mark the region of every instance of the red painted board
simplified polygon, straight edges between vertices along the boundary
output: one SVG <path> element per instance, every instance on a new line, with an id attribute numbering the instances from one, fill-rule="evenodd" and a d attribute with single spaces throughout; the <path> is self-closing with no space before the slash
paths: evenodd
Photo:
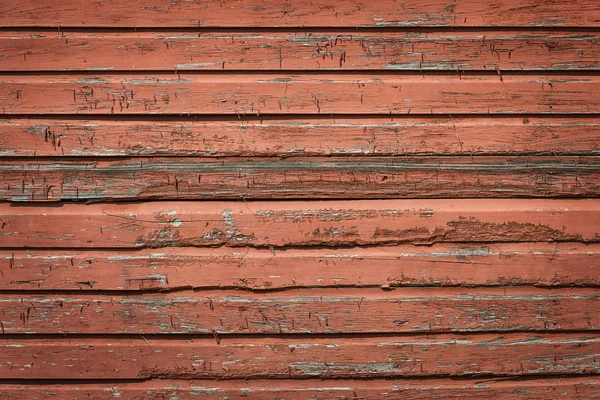
<path id="1" fill-rule="evenodd" d="M 480 244 L 417 246 L 406 245 L 371 248 L 325 249 L 279 249 L 177 248 L 107 251 L 96 250 L 74 251 L 66 249 L 0 251 L 0 290 L 33 291 L 37 290 L 130 291 L 235 288 L 257 291 L 278 289 L 312 287 L 376 287 L 389 288 L 401 286 L 500 286 L 508 285 L 565 286 L 600 286 L 600 246 L 596 244 L 560 243 L 507 243 L 503 244 Z"/>
<path id="2" fill-rule="evenodd" d="M 0 361 L 0 379 L 133 379 L 137 378 L 196 379 L 232 378 L 243 379 L 266 378 L 328 378 L 359 377 L 364 378 L 446 376 L 538 376 L 580 374 L 598 374 L 600 366 L 597 356 L 600 349 L 600 335 L 592 333 L 583 334 L 575 333 L 553 334 L 505 333 L 507 334 L 402 336 L 359 338 L 323 338 L 319 337 L 271 338 L 267 337 L 241 338 L 222 336 L 181 340 L 147 337 L 115 339 L 111 338 L 62 338 L 42 339 L 36 338 L 0 339 L 2 354 Z"/>
<path id="3" fill-rule="evenodd" d="M 309 75 L 285 74 L 205 74 L 199 73 L 179 74 L 171 73 L 141 75 L 107 74 L 89 75 L 4 75 L 0 89 L 0 112 L 7 114 L 100 114 L 108 115 L 131 114 L 225 114 L 230 115 L 293 114 L 521 114 L 533 113 L 554 114 L 574 113 L 591 114 L 600 112 L 600 77 L 584 75 L 506 75 L 496 74 L 408 75 L 387 72 L 377 74 Z"/>
<path id="4" fill-rule="evenodd" d="M 600 155 L 600 119 L 593 117 L 554 117 L 549 118 L 519 117 L 490 118 L 486 117 L 463 118 L 455 117 L 402 117 L 348 118 L 269 120 L 170 120 L 166 118 L 158 120 L 120 120 L 115 116 L 114 120 L 66 119 L 29 119 L 25 118 L 0 120 L 0 155 L 5 156 L 197 156 L 339 156 L 378 155 L 385 156 L 440 155 Z"/>
<path id="5" fill-rule="evenodd" d="M 492 396 L 499 400 L 515 399 L 544 400 L 558 396 L 562 399 L 596 400 L 600 398 L 600 380 L 596 377 L 563 377 L 555 378 L 520 380 L 507 380 L 503 378 L 482 378 L 454 380 L 447 378 L 426 379 L 364 380 L 347 379 L 330 382 L 316 379 L 294 380 L 281 379 L 273 380 L 224 380 L 216 382 L 211 380 L 152 380 L 143 382 L 48 384 L 3 384 L 0 388 L 0 396 L 7 400 L 51 400 L 60 399 L 87 400 L 91 398 L 101 400 L 113 399 L 117 397 L 122 400 L 162 400 L 169 398 L 189 400 L 212 396 L 236 400 L 268 400 L 287 399 L 298 400 L 335 398 L 340 399 L 395 399 L 399 396 L 406 399 L 417 400 L 446 400 L 450 398 L 488 399 Z"/>
<path id="6" fill-rule="evenodd" d="M 493 0 L 411 0 L 400 2 L 392 1 L 338 0 L 333 5 L 331 1 L 321 0 L 308 2 L 245 0 L 222 0 L 171 2 L 156 0 L 134 0 L 124 3 L 118 0 L 102 0 L 91 3 L 81 0 L 73 0 L 66 2 L 59 0 L 5 0 L 2 6 L 4 11 L 0 16 L 0 26 L 91 27 L 263 27 L 403 27 L 426 26 L 508 26 L 597 27 L 600 20 L 599 4 L 594 0 L 551 1 L 541 0 L 531 0 L 525 3 L 519 0 L 505 0 L 501 2 Z"/>
<path id="7" fill-rule="evenodd" d="M 504 157 L 410 158 L 390 157 L 366 158 L 312 157 L 277 160 L 270 158 L 143 158 L 113 161 L 84 160 L 0 161 L 0 200 L 20 202 L 71 201 L 181 200 L 294 199 L 349 199 L 416 198 L 497 198 L 532 197 L 555 198 L 574 197 L 587 198 L 600 197 L 600 162 L 596 158 L 547 156 L 543 157 Z"/>
<path id="8" fill-rule="evenodd" d="M 217 246 L 221 245 L 262 247 L 305 246 L 345 246 L 406 243 L 431 244 L 438 242 L 515 242 L 563 241 L 600 242 L 600 201 L 591 199 L 575 200 L 521 200 L 461 199 L 455 200 L 411 200 L 251 202 L 158 202 L 123 204 L 67 204 L 60 207 L 18 207 L 0 203 L 0 218 L 3 247 L 112 248 L 132 248 L 178 246 Z"/>
<path id="9" fill-rule="evenodd" d="M 509 288 L 400 288 L 392 291 L 364 288 L 294 290 L 283 293 L 262 293 L 246 294 L 235 291 L 180 292 L 167 294 L 119 295 L 86 294 L 28 295 L 20 294 L 0 295 L 0 327 L 3 334 L 209 334 L 213 333 L 280 334 L 333 333 L 338 334 L 367 333 L 531 331 L 559 331 L 600 330 L 600 294 L 597 288 L 576 288 L 546 289 L 526 287 Z"/>
<path id="10" fill-rule="evenodd" d="M 93 71 L 216 70 L 418 70 L 517 70 L 560 70 L 565 71 L 592 70 L 600 68 L 598 45 L 600 38 L 597 32 L 509 31 L 475 32 L 469 31 L 447 32 L 264 32 L 220 32 L 216 33 L 194 32 L 64 32 L 53 31 L 16 31 L 0 32 L 0 47 L 3 53 L 0 59 L 0 71 Z"/>

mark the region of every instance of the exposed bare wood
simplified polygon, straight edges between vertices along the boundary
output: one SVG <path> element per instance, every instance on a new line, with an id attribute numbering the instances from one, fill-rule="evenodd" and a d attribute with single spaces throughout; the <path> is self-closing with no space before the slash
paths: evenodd
<path id="1" fill-rule="evenodd" d="M 121 161 L 0 161 L 0 200 L 35 202 L 54 200 L 83 200 L 104 201 L 125 200 L 252 199 L 321 198 L 325 199 L 346 198 L 419 198 L 600 197 L 600 161 L 593 158 L 554 157 L 450 158 L 297 158 L 285 160 L 261 159 L 238 159 L 143 158 Z"/>
<path id="2" fill-rule="evenodd" d="M 16 207 L 0 203 L 0 219 L 3 247 L 78 247 L 133 248 L 177 246 L 216 246 L 220 245 L 269 247 L 294 246 L 345 246 L 406 243 L 429 244 L 437 242 L 460 242 L 567 241 L 600 242 L 600 201 L 591 199 L 577 200 L 533 200 L 397 200 L 294 202 L 156 202 L 135 204 L 100 204 L 94 205 L 70 204 L 59 207 Z"/>
<path id="3" fill-rule="evenodd" d="M 386 72 L 375 76 L 371 74 L 318 75 L 244 74 L 209 75 L 204 74 L 102 75 L 95 76 L 83 75 L 15 75 L 5 76 L 0 87 L 0 111 L 6 114 L 213 114 L 247 115 L 299 113 L 310 114 L 443 114 L 464 113 L 468 114 L 579 113 L 600 113 L 600 77 L 571 75 L 461 75 L 402 75 Z"/>

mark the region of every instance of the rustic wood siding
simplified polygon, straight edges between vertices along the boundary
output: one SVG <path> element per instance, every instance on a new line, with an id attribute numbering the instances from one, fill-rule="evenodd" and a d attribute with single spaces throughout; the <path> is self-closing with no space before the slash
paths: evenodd
<path id="1" fill-rule="evenodd" d="M 0 5 L 0 279 L 0 398 L 9 400 L 112 399 L 463 399 L 600 399 L 600 21 L 600 3 L 595 0 L 482 0 L 338 1 L 4 0 Z"/>

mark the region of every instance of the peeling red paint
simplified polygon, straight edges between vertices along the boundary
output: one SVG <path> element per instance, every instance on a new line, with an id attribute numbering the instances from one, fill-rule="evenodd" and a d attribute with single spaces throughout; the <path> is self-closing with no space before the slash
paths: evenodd
<path id="1" fill-rule="evenodd" d="M 594 0 L 508 0 L 306 1 L 297 3 L 255 0 L 121 1 L 4 0 L 0 6 L 0 158 L 0 398 L 5 399 L 252 399 L 450 399 L 598 399 L 600 368 L 600 256 L 600 151 L 599 4 Z"/>
<path id="2" fill-rule="evenodd" d="M 231 246 L 235 247 L 346 246 L 387 244 L 432 244 L 438 242 L 549 242 L 553 241 L 595 243 L 600 240 L 599 211 L 600 203 L 595 200 L 482 200 L 418 200 L 335 201 L 310 203 L 302 202 L 218 202 L 204 203 L 174 202 L 127 204 L 102 204 L 88 205 L 66 204 L 59 208 L 47 207 L 40 216 L 40 207 L 14 207 L 0 204 L 0 218 L 3 224 L 4 247 L 111 248 L 154 248 L 174 246 Z M 68 227 L 61 222 L 69 219 Z"/>
<path id="3" fill-rule="evenodd" d="M 265 2 L 260 0 L 242 1 L 231 0 L 165 3 L 159 0 L 135 0 L 125 4 L 117 0 L 104 0 L 99 3 L 88 4 L 83 0 L 72 0 L 68 6 L 60 0 L 42 0 L 30 1 L 7 0 L 4 5 L 6 12 L 1 15 L 0 26 L 67 26 L 86 27 L 90 26 L 113 27 L 189 27 L 193 28 L 212 27 L 346 27 L 413 27 L 426 26 L 449 27 L 563 27 L 598 27 L 598 4 L 593 0 L 574 0 L 566 4 L 560 1 L 532 0 L 525 4 L 519 0 L 505 0 L 500 3 L 494 0 L 433 0 L 429 1 L 411 0 L 399 4 L 394 1 L 365 2 L 357 0 L 339 0 L 334 3 L 324 0 L 294 3 Z"/>
<path id="4" fill-rule="evenodd" d="M 360 380 L 344 379 L 329 383 L 314 379 L 292 380 L 288 379 L 266 380 L 224 380 L 217 382 L 210 380 L 152 380 L 140 383 L 92 384 L 78 383 L 70 385 L 58 384 L 46 385 L 4 384 L 0 390 L 0 395 L 7 400 L 28 400 L 32 398 L 47 400 L 65 398 L 76 400 L 119 398 L 125 400 L 132 400 L 142 398 L 152 400 L 161 400 L 165 398 L 196 399 L 200 396 L 217 396 L 234 400 L 274 400 L 283 398 L 298 400 L 310 398 L 324 399 L 328 398 L 351 399 L 355 398 L 374 399 L 378 398 L 391 399 L 401 396 L 421 400 L 446 400 L 449 396 L 459 398 L 486 399 L 490 396 L 500 399 L 513 399 L 550 398 L 559 393 L 562 397 L 595 399 L 600 383 L 596 377 L 573 377 L 510 381 L 500 378 L 463 380 L 459 381 L 443 378 L 423 380 L 401 379 L 381 382 L 371 381 L 367 384 Z"/>
<path id="5" fill-rule="evenodd" d="M 197 292 L 185 291 L 167 294 L 146 294 L 135 297 L 97 294 L 73 295 L 0 295 L 0 317 L 6 334 L 112 334 L 237 334 L 389 333 L 531 331 L 594 330 L 600 329 L 600 315 L 594 311 L 600 308 L 600 295 L 596 288 L 556 288 L 551 290 L 538 288 L 420 288 L 389 290 L 363 288 L 309 289 L 287 291 L 283 293 L 263 293 L 247 294 L 226 290 Z"/>
<path id="6" fill-rule="evenodd" d="M 452 376 L 470 375 L 487 377 L 491 373 L 500 376 L 524 376 L 528 377 L 563 374 L 597 374 L 600 367 L 596 359 L 600 346 L 600 337 L 596 334 L 565 333 L 560 335 L 513 333 L 500 334 L 473 334 L 468 337 L 455 335 L 401 336 L 344 339 L 332 337 L 278 338 L 240 338 L 221 336 L 220 344 L 212 337 L 181 340 L 132 338 L 38 339 L 0 339 L 3 356 L 0 362 L 0 379 L 20 379 L 30 377 L 33 372 L 39 378 L 57 379 L 75 374 L 80 379 L 90 377 L 105 379 L 176 379 L 337 378 Z M 105 368 L 109 359 L 111 367 Z"/>
<path id="7" fill-rule="evenodd" d="M 102 251 L 98 250 L 75 251 L 55 249 L 51 250 L 17 250 L 0 252 L 0 290 L 34 291 L 39 290 L 159 290 L 234 288 L 257 290 L 311 287 L 374 287 L 419 286 L 493 286 L 516 285 L 555 286 L 600 286 L 600 247 L 596 244 L 556 243 L 510 243 L 505 244 L 482 244 L 415 246 L 390 246 L 373 248 L 329 249 L 288 249 L 170 248 L 141 250 L 133 253 L 127 250 Z"/>
<path id="8" fill-rule="evenodd" d="M 197 33 L 185 32 L 90 33 L 45 31 L 2 32 L 0 44 L 6 54 L 0 60 L 0 70 L 85 70 L 98 71 L 149 70 L 243 70 L 418 70 L 428 71 L 445 70 L 488 70 L 492 71 L 551 70 L 593 70 L 599 67 L 600 54 L 597 49 L 600 37 L 595 31 L 570 33 L 547 31 L 510 31 L 434 33 L 406 32 L 292 32 Z"/>
<path id="9" fill-rule="evenodd" d="M 275 199 L 298 198 L 305 196 L 324 199 L 347 198 L 350 192 L 355 199 L 408 198 L 436 198 L 579 197 L 600 197 L 600 163 L 593 158 L 575 157 L 537 157 L 424 158 L 355 157 L 351 159 L 336 157 L 299 157 L 273 162 L 272 158 L 198 159 L 178 158 L 141 158 L 124 161 L 62 161 L 0 162 L 0 176 L 7 185 L 0 188 L 0 199 L 29 202 L 56 200 L 92 201 L 145 200 Z"/>
<path id="10" fill-rule="evenodd" d="M 8 114 L 96 114 L 110 115 L 131 114 L 218 114 L 239 116 L 269 114 L 385 114 L 501 114 L 595 114 L 600 112 L 600 102 L 595 94 L 600 90 L 600 78 L 592 75 L 535 75 L 446 74 L 433 76 L 403 75 L 392 72 L 382 72 L 375 75 L 353 73 L 334 76 L 323 74 L 297 75 L 283 77 L 277 74 L 231 74 L 211 76 L 195 73 L 176 75 L 169 72 L 151 75 L 126 74 L 72 75 L 47 76 L 11 75 L 4 78 L 0 91 L 0 107 Z"/>

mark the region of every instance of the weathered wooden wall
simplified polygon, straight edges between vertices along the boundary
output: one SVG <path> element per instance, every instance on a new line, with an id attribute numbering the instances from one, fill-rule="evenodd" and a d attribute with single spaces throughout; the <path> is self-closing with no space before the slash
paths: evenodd
<path id="1" fill-rule="evenodd" d="M 454 399 L 600 399 L 600 49 L 600 3 L 596 0 L 383 0 L 291 1 L 234 0 L 3 0 L 0 4 L 0 208 L 0 399 L 109 399 Z"/>

